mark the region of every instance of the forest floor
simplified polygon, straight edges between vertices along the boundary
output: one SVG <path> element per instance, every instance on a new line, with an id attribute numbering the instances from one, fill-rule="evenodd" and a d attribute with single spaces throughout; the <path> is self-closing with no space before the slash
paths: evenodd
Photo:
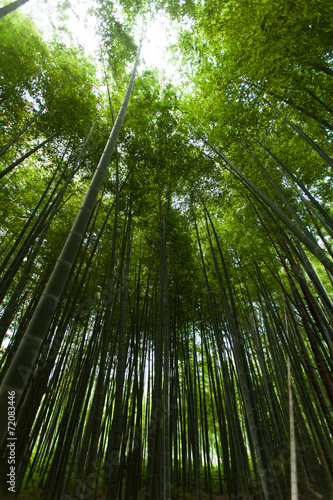
<path id="1" fill-rule="evenodd" d="M 33 492 L 30 488 L 28 489 L 23 488 L 21 492 L 15 497 L 12 493 L 6 492 L 6 494 L 0 494 L 0 500 L 12 500 L 15 498 L 18 500 L 43 500 L 44 496 L 42 491 L 40 490 Z M 172 500 L 196 500 L 197 498 L 195 491 L 192 492 L 180 493 L 176 496 L 172 496 Z M 325 500 L 322 496 L 314 493 L 307 496 L 300 495 L 300 500 Z M 228 494 L 221 495 L 213 492 L 212 500 L 231 500 Z M 106 493 L 101 490 L 99 490 L 96 496 L 96 500 L 107 500 Z M 141 488 L 138 494 L 138 500 L 144 500 L 144 488 Z M 206 492 L 202 492 L 202 500 L 209 500 L 209 494 Z M 66 496 L 66 500 L 70 500 L 70 496 Z M 236 500 L 236 499 L 232 494 L 231 499 Z M 77 497 L 73 497 L 73 500 L 77 500 Z M 253 498 L 251 495 L 250 499 L 245 500 L 249 500 Z M 124 498 L 124 495 L 121 497 Z"/>
<path id="2" fill-rule="evenodd" d="M 18 500 L 43 500 L 43 494 L 34 493 L 30 491 L 24 491 L 24 488 L 17 497 Z M 171 497 L 175 500 L 196 500 L 197 497 L 194 491 L 191 493 L 180 494 L 176 497 Z M 229 500 L 230 497 L 227 495 L 219 495 L 213 494 L 213 500 Z M 96 496 L 96 500 L 106 500 L 106 495 L 103 491 L 99 491 Z M 13 494 L 8 494 L 8 496 L 1 496 L 2 500 L 13 500 L 14 496 Z M 138 496 L 138 500 L 144 500 L 144 491 L 145 490 L 141 489 Z M 202 500 L 209 500 L 209 495 L 203 492 Z"/>
<path id="3" fill-rule="evenodd" d="M 43 500 L 43 497 L 30 492 L 26 493 L 22 491 L 17 498 L 19 500 Z M 181 494 L 176 497 L 173 497 L 173 500 L 196 500 L 197 496 L 193 493 L 189 493 L 185 494 Z M 229 500 L 229 495 L 213 495 L 213 500 Z M 106 494 L 100 491 L 97 495 L 96 500 L 106 500 Z M 11 494 L 2 498 L 2 500 L 11 500 L 15 497 Z M 138 495 L 138 500 L 144 500 L 144 493 Z M 209 496 L 202 495 L 202 500 L 209 500 Z M 74 497 L 73 500 L 77 500 Z"/>
<path id="4" fill-rule="evenodd" d="M 186 492 L 188 493 L 179 493 L 177 497 L 172 497 L 173 500 L 196 500 L 197 496 L 195 492 L 190 492 L 192 493 Z M 213 500 L 228 500 L 231 498 L 227 495 L 223 495 L 213 494 Z M 138 500 L 144 500 L 144 489 L 143 489 L 139 491 Z M 204 492 L 202 494 L 202 500 L 209 500 L 209 496 L 208 493 Z M 105 500 L 103 496 L 97 500 Z"/>

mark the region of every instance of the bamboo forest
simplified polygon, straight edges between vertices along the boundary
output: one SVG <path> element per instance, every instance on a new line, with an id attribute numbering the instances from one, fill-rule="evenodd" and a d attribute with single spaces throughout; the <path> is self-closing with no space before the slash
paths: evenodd
<path id="1" fill-rule="evenodd" d="M 81 500 L 333 500 L 333 1 L 321 0 L 5 0 L 0 7 L 0 322 L 1 410 L 0 499 Z M 168 31 L 169 43 L 163 54 L 172 70 L 146 63 L 145 46 L 153 49 Z M 157 19 L 165 19 L 156 32 L 148 30 Z M 81 40 L 73 28 L 76 18 L 81 24 Z"/>

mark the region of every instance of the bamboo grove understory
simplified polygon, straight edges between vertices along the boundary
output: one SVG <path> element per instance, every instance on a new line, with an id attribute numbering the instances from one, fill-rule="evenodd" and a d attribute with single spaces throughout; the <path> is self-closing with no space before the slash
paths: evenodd
<path id="1" fill-rule="evenodd" d="M 128 26 L 137 24 L 137 8 L 122 1 L 124 25 L 117 19 L 112 2 L 99 1 L 95 10 L 104 47 L 102 92 L 93 63 L 77 48 L 66 46 L 60 39 L 45 43 L 30 18 L 9 8 L 0 19 L 1 150 L 0 161 L 1 262 L 0 266 L 1 414 L 1 498 L 148 500 L 195 499 L 282 500 L 333 499 L 333 329 L 332 100 L 333 92 L 332 5 L 308 0 L 297 3 L 291 18 L 292 1 L 257 3 L 238 0 L 220 9 L 212 2 L 157 2 L 173 20 L 191 19 L 191 27 L 183 30 L 178 42 L 190 88 L 181 92 L 155 70 L 140 70 L 141 41 L 136 44 Z M 15 441 L 10 440 L 9 416 L 15 413 Z M 154 8 L 141 1 L 141 13 Z"/>

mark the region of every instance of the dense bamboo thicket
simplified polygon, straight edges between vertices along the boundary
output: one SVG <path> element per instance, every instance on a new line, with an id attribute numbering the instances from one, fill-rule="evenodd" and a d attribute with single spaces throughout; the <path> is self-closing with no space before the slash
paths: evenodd
<path id="1" fill-rule="evenodd" d="M 1 498 L 52 499 L 168 500 L 175 499 L 329 500 L 333 498 L 333 323 L 332 106 L 333 88 L 332 5 L 325 1 L 272 1 L 259 5 L 255 1 L 119 3 L 99 0 L 90 14 L 96 16 L 102 64 L 85 55 L 82 47 L 63 42 L 61 30 L 47 43 L 28 15 L 8 9 L 0 20 L 0 123 L 1 127 L 0 162 L 1 262 L 0 266 L 1 414 Z M 157 69 L 141 70 L 137 25 L 160 12 L 182 25 L 173 54 L 184 82 L 177 87 Z"/>

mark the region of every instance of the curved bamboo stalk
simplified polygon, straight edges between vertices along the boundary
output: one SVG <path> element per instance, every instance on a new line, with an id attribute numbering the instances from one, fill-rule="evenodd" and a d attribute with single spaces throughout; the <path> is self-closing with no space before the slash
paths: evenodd
<path id="1" fill-rule="evenodd" d="M 217 155 L 221 157 L 224 161 L 236 175 L 239 178 L 261 199 L 294 234 L 323 265 L 333 276 L 333 263 L 327 256 L 323 250 L 313 241 L 286 216 L 281 209 L 274 204 L 261 190 L 238 169 L 229 159 L 214 146 L 209 143 L 210 142 L 205 141 L 206 144 L 214 150 Z"/>
<path id="2" fill-rule="evenodd" d="M 0 433 L 0 445 L 4 442 L 7 432 L 7 405 L 8 391 L 15 391 L 17 405 L 28 381 L 43 341 L 46 335 L 54 313 L 63 291 L 79 250 L 99 192 L 107 170 L 125 115 L 134 83 L 141 48 L 140 44 L 126 93 L 118 115 L 86 195 L 55 267 L 19 347 L 0 389 L 1 424 Z"/>
<path id="3" fill-rule="evenodd" d="M 280 166 L 283 170 L 303 192 L 309 199 L 314 206 L 313 210 L 317 210 L 316 215 L 320 213 L 324 220 L 326 225 L 330 231 L 331 237 L 333 234 L 333 220 L 328 213 L 314 197 L 298 177 L 296 177 L 284 163 L 266 146 L 254 137 L 253 138 L 272 158 L 276 164 Z M 303 197 L 303 201 L 306 201 Z"/>
<path id="4" fill-rule="evenodd" d="M 269 105 L 283 120 L 286 123 L 304 139 L 322 158 L 326 163 L 332 167 L 333 167 L 333 159 L 317 144 L 299 127 L 285 117 L 280 111 L 275 108 L 270 104 Z"/>
<path id="5" fill-rule="evenodd" d="M 86 145 L 93 131 L 95 123 L 94 123 L 82 147 L 71 171 L 59 193 L 55 201 L 51 212 L 34 248 L 25 265 L 18 283 L 14 290 L 8 303 L 0 319 L 0 343 L 1 343 L 12 319 L 15 309 L 15 305 L 24 287 L 37 255 L 42 244 L 46 236 L 48 230 L 58 209 L 68 186 L 75 174 L 83 152 Z"/>

